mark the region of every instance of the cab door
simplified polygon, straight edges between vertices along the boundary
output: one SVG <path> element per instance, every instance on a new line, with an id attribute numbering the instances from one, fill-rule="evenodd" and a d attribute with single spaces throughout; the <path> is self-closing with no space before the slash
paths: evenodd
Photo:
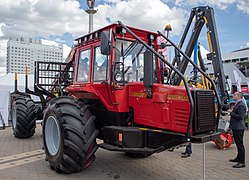
<path id="1" fill-rule="evenodd" d="M 83 84 L 90 83 L 91 81 L 91 63 L 92 55 L 91 46 L 85 46 L 83 47 L 78 49 L 76 53 L 76 63 L 75 67 L 76 71 L 74 78 L 75 85 L 76 84 Z"/>

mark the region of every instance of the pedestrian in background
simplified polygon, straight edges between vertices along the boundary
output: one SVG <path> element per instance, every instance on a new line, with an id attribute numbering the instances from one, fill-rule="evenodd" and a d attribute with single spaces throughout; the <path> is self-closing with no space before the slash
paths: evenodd
<path id="1" fill-rule="evenodd" d="M 245 121 L 246 130 L 248 130 L 248 117 L 249 119 L 248 114 L 248 108 L 247 103 L 244 97 L 242 98 L 244 99 L 242 99 L 245 104 L 246 108 L 246 115 L 244 119 Z"/>
<path id="2" fill-rule="evenodd" d="M 2 129 L 5 129 L 5 123 L 1 113 L 0 111 L 0 120 L 2 123 Z"/>
<path id="3" fill-rule="evenodd" d="M 187 145 L 184 153 L 183 152 L 181 157 L 184 158 L 190 157 L 192 153 L 192 147 L 191 143 L 187 143 L 189 144 Z"/>
<path id="4" fill-rule="evenodd" d="M 244 131 L 246 128 L 244 121 L 244 118 L 246 114 L 246 106 L 242 99 L 243 99 L 243 94 L 240 92 L 235 92 L 234 95 L 233 99 L 236 103 L 233 109 L 229 109 L 228 112 L 229 112 L 231 117 L 230 120 L 230 129 L 232 129 L 234 140 L 237 147 L 237 156 L 235 159 L 231 159 L 228 161 L 233 162 L 237 162 L 237 164 L 232 167 L 237 168 L 241 168 L 245 167 L 245 148 L 243 142 Z"/>

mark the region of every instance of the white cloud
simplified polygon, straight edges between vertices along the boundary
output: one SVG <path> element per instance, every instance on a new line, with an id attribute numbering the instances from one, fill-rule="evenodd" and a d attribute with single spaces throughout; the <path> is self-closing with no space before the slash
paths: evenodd
<path id="1" fill-rule="evenodd" d="M 54 46 L 58 46 L 56 47 L 62 46 L 63 48 L 63 59 L 65 60 L 69 54 L 71 50 L 71 47 L 67 46 L 66 44 L 62 44 L 55 41 L 42 39 L 42 44 L 47 45 Z"/>
<path id="2" fill-rule="evenodd" d="M 243 11 L 245 13 L 249 14 L 249 4 L 248 0 L 240 0 L 237 5 L 237 7 L 238 9 Z"/>
<path id="3" fill-rule="evenodd" d="M 245 44 L 247 45 L 245 46 L 249 47 L 249 42 Z"/>
<path id="4" fill-rule="evenodd" d="M 50 37 L 57 37 L 52 39 L 60 43 L 65 43 L 63 38 L 60 38 L 66 33 L 72 34 L 73 37 L 77 37 L 88 32 L 88 16 L 83 9 L 80 9 L 80 4 L 78 0 L 58 0 L 54 1 L 50 0 L 15 0 L 14 2 L 9 0 L 0 0 L 0 39 L 2 39 L 0 42 L 1 49 L 6 49 L 6 42 L 9 37 L 43 37 L 46 39 L 50 39 Z M 146 1 L 142 0 L 102 0 L 103 3 L 97 6 L 98 11 L 94 18 L 94 28 L 95 30 L 109 24 L 109 22 L 113 22 L 120 20 L 127 25 L 133 26 L 153 31 L 162 30 L 166 24 L 171 24 L 173 30 L 171 35 L 180 35 L 183 28 L 186 23 L 186 19 L 189 17 L 189 13 L 181 6 L 206 5 L 211 5 L 224 9 L 232 4 L 236 4 L 238 9 L 249 14 L 249 5 L 248 0 L 243 0 L 239 1 L 233 0 L 177 0 L 173 1 L 178 6 L 170 7 L 161 0 Z M 64 51 L 63 57 L 65 58 L 69 52 L 70 47 L 63 45 Z M 0 58 L 6 57 L 6 52 L 2 52 Z"/>
<path id="5" fill-rule="evenodd" d="M 57 46 L 58 48 L 60 46 L 60 42 L 59 44 L 58 42 L 45 39 L 41 39 L 43 45 Z"/>
<path id="6" fill-rule="evenodd" d="M 6 70 L 6 57 L 7 41 L 9 40 L 0 40 L 0 74 L 5 74 Z"/>
<path id="7" fill-rule="evenodd" d="M 7 40 L 0 40 L 0 76 L 6 73 L 6 52 L 7 44 Z M 0 23 L 0 37 L 4 34 L 2 33 L 1 28 L 5 25 L 4 23 Z"/>
<path id="8" fill-rule="evenodd" d="M 4 35 L 1 30 L 4 25 L 5 27 L 5 24 L 4 23 L 0 23 L 0 37 Z"/>
<path id="9" fill-rule="evenodd" d="M 52 36 L 60 37 L 67 32 L 75 36 L 86 33 L 88 24 L 83 22 L 87 22 L 88 17 L 84 10 L 80 9 L 80 5 L 78 1 L 74 0 L 69 1 L 59 0 L 54 1 L 46 0 L 16 0 L 14 4 L 12 1 L 0 0 L 0 73 L 5 73 L 6 69 L 6 43 L 10 37 L 14 38 L 27 37 L 35 37 L 37 36 L 44 37 L 47 39 Z M 43 40 L 45 44 L 58 44 L 53 41 Z M 68 52 L 68 48 L 64 46 L 66 50 L 63 52 Z"/>
<path id="10" fill-rule="evenodd" d="M 68 56 L 71 50 L 71 47 L 70 47 L 65 44 L 63 44 L 63 59 L 66 59 Z"/>
<path id="11" fill-rule="evenodd" d="M 61 37 L 66 33 L 72 34 L 73 37 L 77 37 L 88 32 L 88 16 L 83 9 L 80 9 L 80 3 L 76 0 L 58 0 L 54 1 L 48 0 L 16 0 L 14 4 L 12 1 L 0 0 L 0 39 L 5 41 L 11 37 L 13 38 L 28 37 L 43 37 L 46 39 L 51 39 L 48 37 L 56 37 L 57 42 L 63 43 Z M 94 30 L 109 24 L 107 20 L 108 18 L 112 21 L 120 20 L 127 25 L 133 26 L 155 31 L 158 30 L 162 30 L 166 24 L 171 24 L 173 28 L 173 32 L 170 34 L 179 35 L 185 23 L 185 19 L 187 18 L 185 11 L 179 8 L 170 8 L 160 0 L 148 1 L 145 4 L 143 0 L 129 0 L 125 1 L 117 0 L 105 0 L 103 4 L 97 6 L 98 11 L 94 18 Z M 63 45 L 64 49 L 64 59 L 69 54 L 70 47 Z M 3 52 L 0 56 L 5 62 L 6 56 L 6 52 Z M 1 49 L 6 49 L 5 42 L 0 41 L 1 45 Z"/>
<path id="12" fill-rule="evenodd" d="M 112 0 L 108 0 L 105 2 L 112 2 L 106 4 L 100 5 L 95 8 L 99 10 L 95 17 L 95 28 L 99 28 L 107 24 L 106 17 L 113 22 L 119 20 L 128 25 L 150 30 L 155 31 L 159 30 L 163 30 L 164 26 L 167 24 L 171 24 L 173 30 L 172 34 L 179 35 L 182 29 L 186 22 L 186 19 L 188 16 L 184 10 L 179 8 L 171 8 L 161 1 L 160 0 L 146 1 L 146 3 L 142 0 L 132 0 L 126 1 Z"/>
<path id="13" fill-rule="evenodd" d="M 36 36 L 61 35 L 66 32 L 77 34 L 81 34 L 86 32 L 87 24 L 86 22 L 88 17 L 84 10 L 80 9 L 80 5 L 78 1 L 74 0 L 69 1 L 59 0 L 54 1 L 46 0 L 38 0 L 34 1 L 26 0 L 16 0 L 14 4 L 12 1 L 8 1 L 0 0 L 0 23 L 5 23 L 7 26 L 2 27 L 2 31 L 5 37 L 18 37 L 22 36 L 25 37 Z"/>

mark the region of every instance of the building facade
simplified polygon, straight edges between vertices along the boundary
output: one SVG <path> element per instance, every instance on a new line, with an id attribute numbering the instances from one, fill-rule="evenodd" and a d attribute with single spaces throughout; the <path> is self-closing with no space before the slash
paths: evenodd
<path id="1" fill-rule="evenodd" d="M 225 63 L 229 63 L 233 62 L 233 63 L 237 62 L 235 63 L 245 62 L 249 62 L 249 47 L 247 48 L 241 49 L 233 51 L 228 53 L 224 53 L 223 56 L 223 58 L 222 58 Z"/>
<path id="2" fill-rule="evenodd" d="M 34 40 L 31 38 L 27 39 L 22 38 L 18 39 L 10 39 L 7 44 L 7 62 L 6 66 L 7 68 L 7 73 L 14 73 L 16 72 L 20 74 L 25 74 L 25 70 L 27 66 L 29 74 L 34 74 L 34 62 L 37 61 L 42 61 L 47 62 L 51 61 L 56 62 L 62 62 L 63 60 L 63 47 L 61 46 L 56 46 L 44 45 L 41 40 Z"/>
<path id="3" fill-rule="evenodd" d="M 226 63 L 235 63 L 236 65 L 239 69 L 245 76 L 245 77 L 249 77 L 249 47 L 248 47 L 246 48 L 245 48 L 237 50 L 227 53 L 226 52 L 223 56 L 223 62 Z"/>

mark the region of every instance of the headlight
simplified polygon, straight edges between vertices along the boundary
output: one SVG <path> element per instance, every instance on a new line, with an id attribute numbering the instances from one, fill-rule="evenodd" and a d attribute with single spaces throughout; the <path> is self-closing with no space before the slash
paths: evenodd
<path id="1" fill-rule="evenodd" d="M 122 82 L 123 80 L 122 73 L 120 72 L 116 72 L 114 78 L 116 82 Z"/>
<path id="2" fill-rule="evenodd" d="M 152 42 L 155 38 L 154 35 L 150 34 L 150 39 Z"/>

